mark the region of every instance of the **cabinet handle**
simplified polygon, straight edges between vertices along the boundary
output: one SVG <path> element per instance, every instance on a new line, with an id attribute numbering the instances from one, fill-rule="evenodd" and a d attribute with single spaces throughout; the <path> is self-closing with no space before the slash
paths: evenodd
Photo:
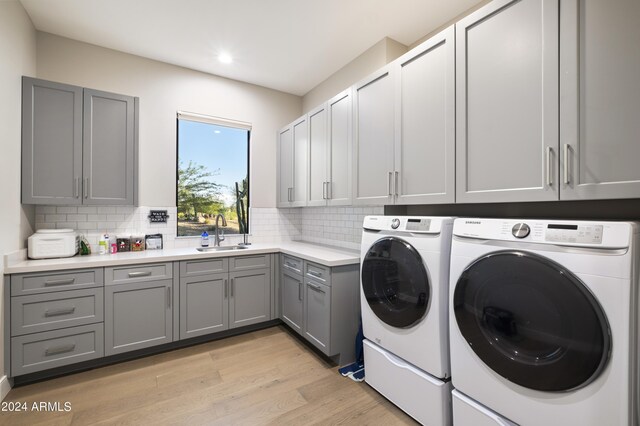
<path id="1" fill-rule="evenodd" d="M 75 198 L 79 198 L 79 193 L 80 179 L 81 178 L 78 177 L 74 178 L 74 196 Z"/>
<path id="2" fill-rule="evenodd" d="M 327 184 L 327 198 L 328 200 L 332 199 L 332 186 L 330 181 L 328 181 Z"/>
<path id="3" fill-rule="evenodd" d="M 308 270 L 307 273 L 307 275 L 318 278 L 320 278 L 322 277 L 322 273 L 310 270 Z"/>
<path id="4" fill-rule="evenodd" d="M 131 278 L 142 277 L 151 275 L 151 271 L 142 271 L 138 272 L 132 272 L 128 273 L 128 277 Z"/>
<path id="5" fill-rule="evenodd" d="M 57 280 L 45 281 L 44 285 L 47 286 L 65 285 L 72 284 L 75 282 L 75 278 L 72 278 L 68 279 L 63 279 Z"/>
<path id="6" fill-rule="evenodd" d="M 89 178 L 85 178 L 84 180 L 83 191 L 84 197 L 85 199 L 88 198 L 89 182 Z"/>
<path id="7" fill-rule="evenodd" d="M 546 146 L 546 161 L 547 173 L 546 182 L 547 186 L 551 187 L 553 185 L 552 168 L 552 147 L 548 146 L 547 148 Z"/>
<path id="8" fill-rule="evenodd" d="M 398 195 L 399 176 L 399 172 L 397 171 L 395 171 L 395 196 L 398 197 L 399 193 Z"/>
<path id="9" fill-rule="evenodd" d="M 302 282 L 298 282 L 298 286 L 299 300 L 301 301 L 303 300 L 302 287 Z"/>
<path id="10" fill-rule="evenodd" d="M 392 172 L 388 172 L 388 196 L 392 196 Z"/>
<path id="11" fill-rule="evenodd" d="M 322 293 L 325 293 L 325 291 L 319 286 L 314 285 L 310 283 L 307 283 L 307 286 L 311 288 L 315 291 Z"/>
<path id="12" fill-rule="evenodd" d="M 224 279 L 224 298 L 227 299 L 228 297 L 228 280 L 226 279 Z"/>
<path id="13" fill-rule="evenodd" d="M 71 307 L 69 308 L 65 308 L 49 310 L 46 310 L 44 314 L 45 317 L 49 317 L 65 315 L 74 313 L 75 311 L 75 307 Z"/>
<path id="14" fill-rule="evenodd" d="M 171 287 L 167 287 L 167 308 L 171 308 Z"/>
<path id="15" fill-rule="evenodd" d="M 300 271 L 296 266 L 296 265 L 289 262 L 285 262 L 285 267 L 292 269 L 297 272 L 301 272 Z"/>
<path id="16" fill-rule="evenodd" d="M 326 190 L 326 186 L 327 182 L 323 182 L 323 199 L 327 200 Z"/>
<path id="17" fill-rule="evenodd" d="M 231 278 L 230 281 L 230 296 L 233 297 L 234 297 L 234 286 L 235 288 L 234 278 Z"/>
<path id="18" fill-rule="evenodd" d="M 570 183 L 569 170 L 570 156 L 569 158 L 570 145 L 568 144 L 564 144 L 564 168 L 563 172 L 564 176 L 564 184 L 568 184 Z"/>
<path id="19" fill-rule="evenodd" d="M 64 353 L 73 351 L 77 345 L 73 344 L 66 344 L 68 345 L 64 345 L 51 348 L 47 348 L 45 351 L 45 355 L 48 356 Z"/>

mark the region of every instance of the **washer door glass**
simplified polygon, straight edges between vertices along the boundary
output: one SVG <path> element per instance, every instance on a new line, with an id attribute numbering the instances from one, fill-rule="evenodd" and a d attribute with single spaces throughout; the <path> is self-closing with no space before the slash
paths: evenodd
<path id="1" fill-rule="evenodd" d="M 577 277 L 557 263 L 538 255 L 515 251 L 502 251 L 483 256 L 466 268 L 457 283 L 454 294 L 453 307 L 458 327 L 471 348 L 486 365 L 505 378 L 527 388 L 543 391 L 565 391 L 585 386 L 597 377 L 606 365 L 611 348 L 610 329 L 604 312 L 591 292 Z"/>
<path id="2" fill-rule="evenodd" d="M 429 306 L 430 288 L 428 276 L 422 258 L 413 246 L 402 240 L 390 237 L 379 240 L 372 245 L 365 257 L 362 264 L 362 287 L 367 302 L 378 318 L 387 324 L 400 328 L 410 327 L 421 320 L 425 315 Z"/>

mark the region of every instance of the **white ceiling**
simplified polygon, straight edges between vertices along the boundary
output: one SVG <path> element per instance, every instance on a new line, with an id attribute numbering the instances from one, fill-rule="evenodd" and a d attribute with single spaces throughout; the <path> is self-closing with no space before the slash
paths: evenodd
<path id="1" fill-rule="evenodd" d="M 38 30 L 121 51 L 298 95 L 303 95 L 383 38 L 389 37 L 405 45 L 409 45 L 476 4 L 481 0 L 20 0 Z M 220 51 L 228 51 L 235 61 L 226 65 L 219 62 L 216 57 Z"/>

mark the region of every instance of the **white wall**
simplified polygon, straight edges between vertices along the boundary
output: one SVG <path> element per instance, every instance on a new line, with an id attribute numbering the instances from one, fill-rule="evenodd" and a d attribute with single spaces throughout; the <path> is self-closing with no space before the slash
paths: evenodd
<path id="1" fill-rule="evenodd" d="M 1 1 L 0 6 L 0 67 L 0 198 L 2 204 L 0 211 L 0 256 L 24 248 L 26 239 L 32 232 L 32 227 L 29 222 L 33 220 L 33 208 L 22 209 L 20 202 L 21 115 L 21 75 L 34 75 L 36 71 L 36 32 L 21 4 L 16 1 Z M 4 337 L 2 336 L 4 328 L 4 308 L 0 296 L 0 399 L 4 397 L 8 389 L 4 368 Z M 3 262 L 0 260 L 0 278 L 3 271 Z M 0 290 L 3 286 L 3 281 L 0 281 Z"/>
<path id="2" fill-rule="evenodd" d="M 303 112 L 307 112 L 338 93 L 354 84 L 400 56 L 408 50 L 406 46 L 390 38 L 384 38 L 314 88 L 304 95 L 302 103 Z"/>
<path id="3" fill-rule="evenodd" d="M 276 133 L 279 128 L 302 114 L 302 102 L 300 97 L 139 57 L 45 33 L 37 32 L 37 77 L 43 79 L 140 97 L 139 172 L 139 204 L 145 206 L 175 206 L 176 128 L 176 112 L 180 110 L 249 122 L 253 125 L 251 140 L 251 205 L 255 207 L 276 207 Z"/>

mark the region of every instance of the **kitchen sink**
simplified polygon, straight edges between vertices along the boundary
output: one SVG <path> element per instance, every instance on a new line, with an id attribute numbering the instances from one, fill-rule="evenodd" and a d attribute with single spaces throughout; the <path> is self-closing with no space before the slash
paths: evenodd
<path id="1" fill-rule="evenodd" d="M 200 247 L 196 248 L 197 251 L 202 252 L 211 252 L 226 251 L 230 251 L 241 250 L 249 248 L 250 247 L 244 246 L 234 245 L 236 246 L 222 246 L 204 247 Z"/>

